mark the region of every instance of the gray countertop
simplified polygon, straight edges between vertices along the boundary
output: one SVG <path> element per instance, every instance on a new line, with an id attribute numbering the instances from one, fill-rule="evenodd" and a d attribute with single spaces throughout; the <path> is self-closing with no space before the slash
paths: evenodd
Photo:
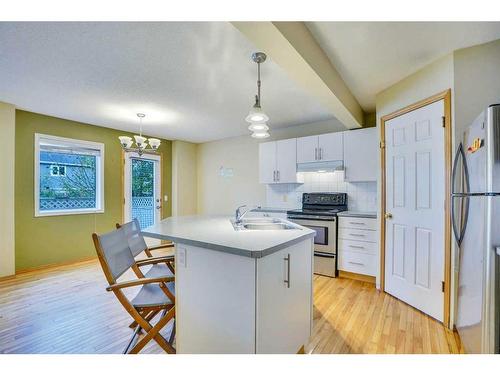
<path id="1" fill-rule="evenodd" d="M 229 216 L 197 216 L 190 216 L 170 217 L 152 226 L 146 228 L 142 231 L 145 236 L 181 243 L 247 257 L 260 258 L 316 235 L 313 230 L 285 221 L 298 227 L 297 229 L 279 230 L 256 230 L 236 231 L 232 225 Z"/>
<path id="2" fill-rule="evenodd" d="M 337 216 L 342 217 L 353 217 L 372 218 L 377 218 L 377 213 L 375 212 L 371 212 L 351 211 L 344 211 L 339 213 L 338 212 Z"/>

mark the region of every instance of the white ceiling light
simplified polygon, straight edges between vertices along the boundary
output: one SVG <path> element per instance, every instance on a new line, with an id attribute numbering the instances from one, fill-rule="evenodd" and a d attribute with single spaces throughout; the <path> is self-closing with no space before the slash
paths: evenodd
<path id="1" fill-rule="evenodd" d="M 264 62 L 267 57 L 265 53 L 261 52 L 257 52 L 252 55 L 252 60 L 257 63 L 258 69 L 257 94 L 255 97 L 255 104 L 250 110 L 245 120 L 251 124 L 248 129 L 253 132 L 252 137 L 257 138 L 265 138 L 269 137 L 269 133 L 267 131 L 270 129 L 266 123 L 269 119 L 268 115 L 262 110 L 261 105 L 261 91 L 260 68 L 260 64 Z"/>
<path id="2" fill-rule="evenodd" d="M 152 138 L 148 138 L 142 136 L 142 120 L 146 115 L 143 113 L 137 113 L 137 117 L 139 118 L 139 135 L 134 135 L 134 140 L 128 136 L 119 136 L 120 143 L 123 149 L 130 152 L 136 152 L 141 156 L 145 151 L 156 152 L 158 149 L 161 143 L 160 139 Z M 132 147 L 135 139 L 136 147 Z M 150 149 L 146 149 L 148 145 L 149 142 Z"/>

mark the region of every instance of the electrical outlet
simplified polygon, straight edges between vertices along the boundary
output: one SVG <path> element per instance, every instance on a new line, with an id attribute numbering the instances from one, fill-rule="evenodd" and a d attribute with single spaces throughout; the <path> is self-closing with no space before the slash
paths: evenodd
<path id="1" fill-rule="evenodd" d="M 181 247 L 177 247 L 175 257 L 177 260 L 178 267 L 179 266 L 186 268 L 186 249 Z"/>

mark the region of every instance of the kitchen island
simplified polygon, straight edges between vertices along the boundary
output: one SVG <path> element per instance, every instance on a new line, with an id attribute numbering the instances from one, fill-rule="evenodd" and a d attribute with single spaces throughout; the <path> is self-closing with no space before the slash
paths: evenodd
<path id="1" fill-rule="evenodd" d="M 296 353 L 308 342 L 312 326 L 312 268 L 314 231 L 280 219 L 268 219 L 270 226 L 260 219 L 246 219 L 236 228 L 229 216 L 185 216 L 168 218 L 144 230 L 144 236 L 173 241 L 176 245 L 176 322 L 177 328 L 176 345 L 178 353 Z"/>

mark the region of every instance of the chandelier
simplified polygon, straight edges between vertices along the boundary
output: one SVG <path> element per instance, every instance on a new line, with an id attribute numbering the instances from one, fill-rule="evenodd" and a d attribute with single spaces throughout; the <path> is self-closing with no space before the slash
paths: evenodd
<path id="1" fill-rule="evenodd" d="M 249 113 L 245 119 L 249 124 L 248 129 L 252 132 L 251 136 L 254 138 L 268 138 L 270 135 L 268 131 L 269 129 L 267 122 L 269 119 L 268 115 L 262 110 L 261 105 L 261 91 L 260 68 L 260 64 L 264 62 L 267 57 L 265 53 L 261 52 L 257 52 L 252 55 L 252 59 L 257 65 L 258 74 L 257 85 L 257 94 L 255 97 L 255 103 L 251 109 L 250 109 Z"/>
<path id="2" fill-rule="evenodd" d="M 141 155 L 145 152 L 154 152 L 156 153 L 161 143 L 160 139 L 152 138 L 148 138 L 142 136 L 142 121 L 146 115 L 143 113 L 137 113 L 137 117 L 139 118 L 139 135 L 134 135 L 134 140 L 128 136 L 119 136 L 120 143 L 124 151 L 135 152 Z M 135 147 L 134 145 L 134 141 L 135 139 Z M 149 144 L 150 148 L 147 148 Z"/>

